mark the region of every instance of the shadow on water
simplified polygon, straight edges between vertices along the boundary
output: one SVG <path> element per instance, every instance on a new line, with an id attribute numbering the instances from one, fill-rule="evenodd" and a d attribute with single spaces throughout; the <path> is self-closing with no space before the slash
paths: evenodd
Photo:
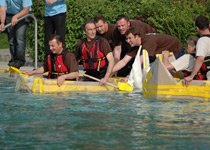
<path id="1" fill-rule="evenodd" d="M 157 100 L 144 98 L 138 90 L 131 93 L 123 92 L 102 92 L 98 93 L 88 92 L 79 92 L 48 94 L 43 95 L 14 92 L 15 81 L 0 80 L 0 91 L 1 95 L 0 102 L 0 145 L 1 149 L 127 149 L 204 149 L 209 149 L 210 131 L 209 103 L 186 100 Z"/>

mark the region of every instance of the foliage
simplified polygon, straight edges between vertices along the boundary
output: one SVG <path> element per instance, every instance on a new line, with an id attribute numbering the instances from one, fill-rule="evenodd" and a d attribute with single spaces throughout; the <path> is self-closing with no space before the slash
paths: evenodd
<path id="1" fill-rule="evenodd" d="M 165 0 L 84 0 L 66 0 L 67 5 L 66 28 L 66 46 L 68 50 L 74 51 L 78 40 L 84 38 L 82 30 L 82 25 L 85 20 L 90 18 L 94 18 L 94 16 L 100 14 L 104 15 L 107 20 L 107 22 L 115 24 L 115 19 L 117 15 L 122 14 L 126 14 L 131 19 L 135 19 L 136 16 L 139 16 L 145 22 L 151 25 L 156 28 L 159 33 L 164 33 L 172 35 L 176 37 L 184 44 L 185 44 L 187 38 L 192 35 L 197 35 L 196 29 L 194 23 L 196 17 L 202 14 L 210 18 L 210 4 L 209 0 L 175 0 L 171 1 Z M 39 61 L 42 61 L 44 56 L 44 5 L 44 1 L 40 2 L 33 0 L 33 13 L 36 17 L 38 21 L 38 57 Z M 28 46 L 31 56 L 34 56 L 34 26 L 32 22 L 28 31 Z"/>
<path id="2" fill-rule="evenodd" d="M 0 44 L 0 49 L 8 49 L 9 48 L 9 44 L 8 39 L 6 32 L 2 32 L 1 34 L 0 32 L 0 40 L 1 46 Z"/>

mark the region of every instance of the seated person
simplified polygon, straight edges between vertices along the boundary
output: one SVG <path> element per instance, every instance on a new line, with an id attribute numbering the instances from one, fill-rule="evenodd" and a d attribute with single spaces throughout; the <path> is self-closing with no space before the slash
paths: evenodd
<path id="1" fill-rule="evenodd" d="M 89 19 L 84 22 L 83 27 L 83 32 L 86 36 L 86 38 L 79 41 L 76 47 L 75 55 L 77 60 L 82 59 L 84 69 L 86 70 L 85 74 L 92 76 L 96 78 L 101 79 L 100 81 L 100 85 L 102 85 L 106 84 L 109 78 L 113 68 L 114 64 L 114 59 L 112 51 L 110 45 L 106 39 L 102 37 L 96 36 L 96 28 L 95 23 L 93 20 Z M 92 79 L 85 77 L 84 80 L 87 81 L 93 81 Z M 108 60 L 108 66 L 107 68 L 106 64 Z"/>
<path id="2" fill-rule="evenodd" d="M 207 76 L 208 71 L 210 71 L 210 33 L 210 27 L 209 20 L 207 17 L 200 15 L 202 16 L 197 17 L 195 23 L 197 31 L 201 37 L 199 38 L 197 43 L 196 46 L 196 58 L 194 66 L 192 71 L 190 75 L 184 78 L 182 82 L 184 86 L 188 86 L 190 81 L 194 80 L 192 79 L 199 80 L 204 80 L 208 79 Z"/>
<path id="3" fill-rule="evenodd" d="M 176 72 L 180 71 L 184 71 L 184 76 L 187 76 L 189 71 L 190 73 L 193 69 L 193 68 L 195 61 L 196 44 L 198 39 L 198 37 L 194 36 L 192 36 L 188 38 L 187 43 L 187 53 L 189 53 L 182 56 L 176 60 L 172 62 L 169 62 L 169 59 L 168 59 L 170 55 L 169 51 L 166 51 L 168 50 L 162 52 L 162 61 L 166 67 L 169 71 L 171 70 L 175 70 Z"/>
<path id="4" fill-rule="evenodd" d="M 41 74 L 48 71 L 48 79 L 56 79 L 57 77 L 57 82 L 58 86 L 61 86 L 65 80 L 70 79 L 74 79 L 78 78 L 79 74 L 78 69 L 78 64 L 74 55 L 74 54 L 66 50 L 62 40 L 60 36 L 58 35 L 54 35 L 50 38 L 49 43 L 49 44 L 51 52 L 45 60 L 43 66 L 35 70 L 31 71 L 25 71 L 24 73 L 28 75 L 37 74 Z"/>

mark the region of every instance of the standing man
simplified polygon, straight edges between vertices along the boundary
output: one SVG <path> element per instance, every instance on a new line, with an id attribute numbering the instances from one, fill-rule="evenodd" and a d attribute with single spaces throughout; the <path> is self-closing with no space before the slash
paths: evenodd
<path id="1" fill-rule="evenodd" d="M 1 31 L 5 31 L 4 27 L 6 23 L 7 24 L 11 23 L 13 25 L 8 28 L 7 29 L 8 40 L 10 45 L 10 49 L 11 59 L 8 64 L 8 66 L 12 66 L 19 69 L 20 67 L 24 66 L 25 62 L 26 39 L 26 33 L 29 23 L 28 19 L 27 18 L 22 20 L 18 22 L 18 19 L 26 15 L 31 11 L 32 1 L 30 0 L 0 0 L 0 10 L 1 26 L 0 24 Z"/>
<path id="2" fill-rule="evenodd" d="M 110 46 L 107 40 L 101 37 L 96 36 L 96 28 L 95 24 L 93 20 L 86 20 L 83 25 L 83 32 L 86 36 L 86 38 L 82 40 L 79 41 L 76 47 L 75 55 L 77 59 L 77 60 L 81 57 L 83 64 L 84 69 L 86 70 L 86 74 L 93 76 L 99 79 L 101 79 L 100 81 L 100 85 L 102 85 L 106 84 L 112 71 L 112 69 L 114 65 L 114 60 L 112 51 Z M 108 62 L 108 66 L 106 69 L 106 59 Z M 85 80 L 90 80 L 87 78 L 85 78 Z"/>
<path id="3" fill-rule="evenodd" d="M 31 71 L 25 71 L 24 73 L 28 75 L 37 74 L 41 74 L 45 72 L 49 72 L 48 75 L 48 79 L 56 79 L 57 77 L 57 82 L 58 86 L 61 86 L 65 80 L 78 78 L 79 74 L 78 69 L 78 64 L 74 55 L 74 54 L 66 50 L 61 37 L 60 35 L 52 35 L 49 39 L 49 45 L 51 52 L 47 57 L 47 59 L 45 59 L 43 66 L 35 70 Z"/>
<path id="4" fill-rule="evenodd" d="M 117 27 L 115 31 L 114 32 L 114 43 L 115 47 L 113 52 L 114 54 L 115 63 L 122 59 L 131 48 L 129 44 L 126 41 L 125 33 L 129 27 L 133 27 L 139 30 L 140 34 L 143 36 L 147 33 L 152 33 L 156 32 L 154 28 L 153 28 L 149 25 L 139 20 L 135 20 L 129 21 L 129 20 L 128 16 L 124 15 L 118 15 L 116 18 Z M 129 72 L 130 72 L 134 59 L 131 59 L 129 63 L 127 63 L 127 65 L 118 72 L 118 76 L 126 76 L 128 71 Z"/>
<path id="5" fill-rule="evenodd" d="M 106 38 L 109 43 L 113 51 L 114 47 L 114 42 L 113 44 L 114 38 L 114 31 L 116 27 L 116 25 L 107 23 L 107 22 L 104 16 L 102 15 L 99 15 L 95 16 L 94 20 L 96 27 L 97 35 Z"/>
<path id="6" fill-rule="evenodd" d="M 156 58 L 156 54 L 161 54 L 163 50 L 168 50 L 176 55 L 177 54 L 182 50 L 182 45 L 177 38 L 174 37 L 166 34 L 154 33 L 149 33 L 144 35 L 146 36 L 142 37 L 141 36 L 140 31 L 133 27 L 129 27 L 125 34 L 128 44 L 132 47 L 126 54 L 123 59 L 122 59 L 116 64 L 115 65 L 113 69 L 113 73 L 119 70 L 125 66 L 133 57 L 134 59 L 136 55 L 140 45 L 142 45 L 142 49 L 146 49 L 149 55 L 150 61 L 151 62 L 153 62 Z M 130 72 L 126 72 L 127 76 L 129 73 Z M 141 64 L 143 63 L 142 61 Z"/>
<path id="7" fill-rule="evenodd" d="M 66 13 L 67 9 L 65 0 L 45 0 L 45 9 L 44 26 L 44 30 L 45 36 L 44 40 L 45 46 L 45 56 L 48 56 L 50 52 L 49 43 L 49 37 L 51 37 L 51 35 L 56 34 L 60 35 L 63 40 L 63 41 L 65 45 L 65 29 Z"/>
<path id="8" fill-rule="evenodd" d="M 188 76 L 183 79 L 183 85 L 184 85 L 188 86 L 190 81 L 191 81 L 194 79 L 201 80 L 205 80 L 207 79 L 206 75 L 207 73 L 210 69 L 210 60 L 209 62 L 210 56 L 210 29 L 209 20 L 207 17 L 200 15 L 202 16 L 197 17 L 195 23 L 197 31 L 201 37 L 199 39 L 196 46 L 196 59 L 192 73 Z"/>

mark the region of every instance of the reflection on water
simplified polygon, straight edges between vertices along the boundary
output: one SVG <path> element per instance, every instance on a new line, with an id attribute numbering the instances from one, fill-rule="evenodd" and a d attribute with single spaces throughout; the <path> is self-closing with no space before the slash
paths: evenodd
<path id="1" fill-rule="evenodd" d="M 178 100 L 171 101 L 147 99 L 143 97 L 141 93 L 137 91 L 131 93 L 121 92 L 110 92 L 92 93 L 88 92 L 64 93 L 41 95 L 35 95 L 24 93 L 14 93 L 15 82 L 0 80 L 0 91 L 1 95 L 0 102 L 0 145 L 1 149 L 127 149 L 201 149 L 209 149 L 210 131 L 210 106 L 208 102 L 201 102 L 186 100 Z"/>

